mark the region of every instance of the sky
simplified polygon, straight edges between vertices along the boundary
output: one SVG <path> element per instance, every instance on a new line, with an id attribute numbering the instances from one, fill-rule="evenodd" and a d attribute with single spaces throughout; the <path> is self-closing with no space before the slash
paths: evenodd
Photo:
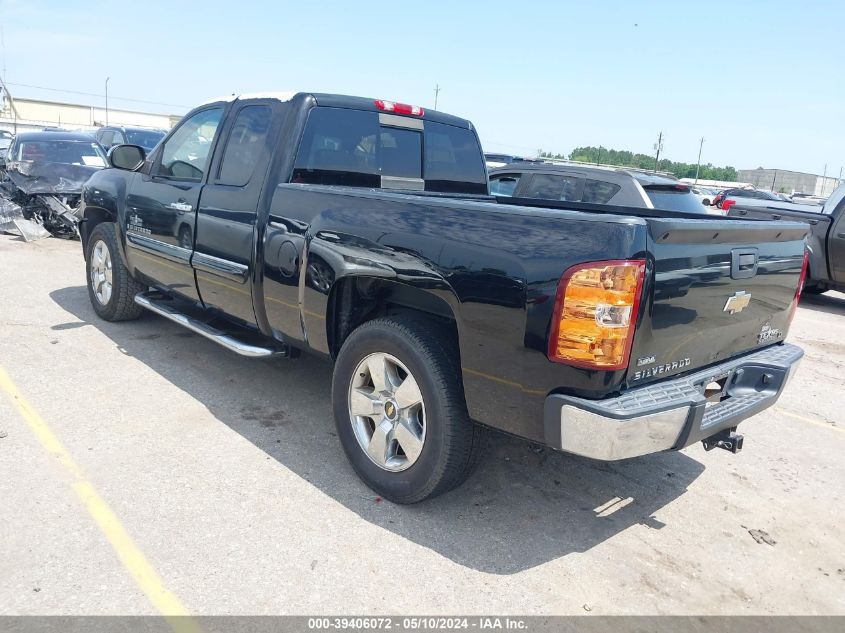
<path id="1" fill-rule="evenodd" d="M 662 130 L 664 158 L 695 163 L 703 136 L 702 162 L 744 168 L 774 168 L 837 175 L 845 162 L 845 54 L 842 47 L 845 2 L 804 0 L 666 2 L 582 1 L 483 2 L 426 0 L 367 2 L 320 1 L 161 2 L 0 0 L 2 70 L 13 96 L 101 105 L 107 76 L 111 107 L 179 114 L 208 99 L 233 93 L 289 90 L 339 93 L 387 99 L 433 108 L 438 84 L 438 109 L 472 120 L 486 151 L 533 156 L 540 149 L 560 154 L 587 145 L 649 153 Z"/>

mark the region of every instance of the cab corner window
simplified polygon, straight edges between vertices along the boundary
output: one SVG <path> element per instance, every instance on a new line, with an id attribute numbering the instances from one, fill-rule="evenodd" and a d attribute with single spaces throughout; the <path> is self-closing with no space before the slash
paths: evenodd
<path id="1" fill-rule="evenodd" d="M 211 108 L 197 113 L 182 123 L 164 145 L 155 175 L 168 178 L 193 181 L 200 181 L 205 173 L 213 141 L 222 116 L 223 108 Z"/>
<path id="2" fill-rule="evenodd" d="M 238 113 L 227 141 L 217 182 L 224 185 L 243 186 L 248 184 L 252 177 L 268 135 L 271 119 L 271 110 L 269 106 L 244 106 Z"/>

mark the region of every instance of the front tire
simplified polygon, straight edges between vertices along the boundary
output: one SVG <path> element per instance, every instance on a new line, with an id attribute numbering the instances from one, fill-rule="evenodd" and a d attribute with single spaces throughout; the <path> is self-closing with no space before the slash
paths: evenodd
<path id="1" fill-rule="evenodd" d="M 118 244 L 115 224 L 103 222 L 97 225 L 91 233 L 86 244 L 86 265 L 88 293 L 92 306 L 99 317 L 108 321 L 119 321 L 137 319 L 144 309 L 134 302 L 135 295 L 148 289 L 132 278 L 122 259 Z"/>
<path id="2" fill-rule="evenodd" d="M 470 473 L 480 451 L 481 428 L 470 419 L 466 408 L 457 354 L 446 333 L 435 323 L 412 316 L 401 318 L 394 317 L 374 319 L 357 328 L 344 343 L 335 365 L 332 390 L 333 411 L 339 439 L 354 469 L 365 483 L 384 498 L 399 503 L 413 503 L 445 493 L 462 483 Z"/>

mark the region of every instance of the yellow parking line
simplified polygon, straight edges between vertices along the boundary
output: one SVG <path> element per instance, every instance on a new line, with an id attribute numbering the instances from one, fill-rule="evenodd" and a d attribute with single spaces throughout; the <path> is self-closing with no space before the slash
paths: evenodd
<path id="1" fill-rule="evenodd" d="M 70 476 L 72 488 L 111 545 L 121 562 L 137 584 L 153 605 L 168 621 L 172 629 L 179 633 L 199 633 L 202 629 L 190 618 L 189 613 L 176 596 L 165 588 L 161 579 L 113 512 L 84 475 L 79 467 L 44 420 L 22 394 L 6 371 L 0 366 L 0 388 L 9 398 L 45 450 L 57 459 Z"/>
<path id="2" fill-rule="evenodd" d="M 789 417 L 812 424 L 840 432 L 845 432 L 845 428 L 839 427 L 820 420 L 787 411 L 783 409 L 777 409 L 783 414 Z"/>

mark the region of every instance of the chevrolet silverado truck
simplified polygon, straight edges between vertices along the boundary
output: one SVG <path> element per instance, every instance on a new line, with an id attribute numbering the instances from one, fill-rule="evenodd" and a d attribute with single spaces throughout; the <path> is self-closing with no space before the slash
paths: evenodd
<path id="1" fill-rule="evenodd" d="M 805 223 L 746 221 L 648 209 L 561 202 L 558 208 L 538 208 L 489 196 L 483 153 L 474 127 L 464 119 L 396 102 L 325 94 L 248 94 L 211 102 L 190 111 L 148 156 L 139 146 L 121 145 L 109 150 L 110 167 L 93 175 L 83 189 L 81 236 L 91 305 L 100 318 L 115 321 L 137 318 L 145 308 L 249 358 L 292 357 L 305 350 L 333 361 L 332 408 L 339 439 L 356 473 L 379 494 L 398 503 L 414 503 L 449 490 L 465 480 L 479 454 L 482 428 L 491 427 L 564 451 L 600 460 L 615 460 L 686 447 L 697 441 L 735 451 L 742 447 L 736 424 L 776 402 L 803 351 L 783 341 L 799 299 L 808 227 Z"/>
<path id="2" fill-rule="evenodd" d="M 801 221 L 807 223 L 811 229 L 808 239 L 809 260 L 804 292 L 818 294 L 831 290 L 845 291 L 845 183 L 834 191 L 823 206 L 811 205 L 779 204 L 773 201 L 767 205 L 754 204 L 748 205 L 745 200 L 737 198 L 736 203 L 729 205 L 729 213 L 731 217 L 760 219 L 774 221 Z"/>

